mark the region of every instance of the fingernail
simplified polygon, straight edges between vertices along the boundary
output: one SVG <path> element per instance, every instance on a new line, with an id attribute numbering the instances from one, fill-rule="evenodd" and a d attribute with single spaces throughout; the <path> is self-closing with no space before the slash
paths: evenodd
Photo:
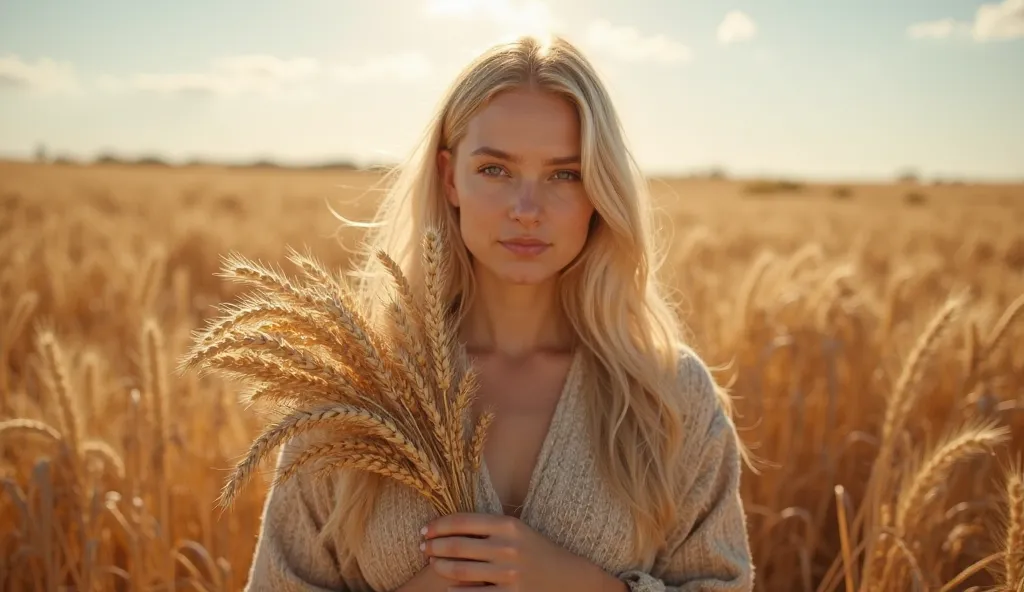
<path id="1" fill-rule="evenodd" d="M 425 543 L 421 542 L 419 546 L 419 548 L 421 551 L 425 551 Z"/>
<path id="2" fill-rule="evenodd" d="M 425 536 L 427 533 L 427 527 L 425 526 L 421 528 L 420 533 L 421 535 Z"/>

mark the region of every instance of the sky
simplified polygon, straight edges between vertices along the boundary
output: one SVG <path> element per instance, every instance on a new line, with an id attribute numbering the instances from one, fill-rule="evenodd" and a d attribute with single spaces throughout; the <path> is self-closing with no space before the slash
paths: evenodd
<path id="1" fill-rule="evenodd" d="M 199 158 L 234 160 L 272 159 L 295 163 L 352 160 L 360 164 L 400 161 L 413 148 L 451 79 L 483 48 L 522 33 L 559 33 L 580 46 L 601 74 L 622 120 L 631 147 L 641 167 L 650 174 L 684 173 L 718 167 L 730 174 L 835 179 L 888 179 L 910 168 L 925 177 L 994 180 L 1024 180 L 1024 0 L 699 0 L 238 0 L 155 2 L 116 0 L 3 0 L 0 4 L 0 157 L 30 157 L 41 144 L 51 154 L 90 159 L 105 151 L 129 157 L 155 155 L 177 161 Z"/>

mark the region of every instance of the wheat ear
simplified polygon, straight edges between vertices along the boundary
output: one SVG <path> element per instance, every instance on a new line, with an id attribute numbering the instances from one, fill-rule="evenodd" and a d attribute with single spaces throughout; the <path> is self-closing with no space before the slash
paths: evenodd
<path id="1" fill-rule="evenodd" d="M 433 435 L 450 459 L 454 453 L 446 443 L 445 430 L 446 423 L 442 417 L 438 401 L 443 395 L 438 388 L 436 377 L 431 376 L 431 357 L 426 349 L 433 344 L 423 344 L 427 333 L 425 304 L 418 299 L 398 263 L 383 251 L 377 251 L 376 257 L 391 277 L 395 288 L 395 295 L 388 308 L 396 344 L 391 350 L 405 383 L 403 393 L 410 409 L 416 409 L 426 416 Z M 437 254 L 425 250 L 423 258 L 424 268 L 430 273 L 432 262 L 438 259 Z M 437 248 L 441 245 L 430 245 Z"/>
<path id="2" fill-rule="evenodd" d="M 347 405 L 338 405 L 310 411 L 299 410 L 270 427 L 256 439 L 243 459 L 238 462 L 225 487 L 222 496 L 222 505 L 228 505 L 242 486 L 271 451 L 293 437 L 317 428 L 328 427 L 343 429 L 354 434 L 361 433 L 382 438 L 404 453 L 424 471 L 424 476 L 431 486 L 440 487 L 440 476 L 436 468 L 423 451 L 415 447 L 390 420 L 358 407 Z"/>
<path id="3" fill-rule="evenodd" d="M 440 399 L 438 406 L 441 411 L 440 443 L 447 458 L 456 458 L 459 448 L 448 435 L 453 434 L 457 429 L 456 424 L 462 419 L 454 417 L 450 399 L 448 395 L 453 379 L 453 366 L 450 354 L 452 342 L 448 326 L 445 293 L 445 279 L 447 272 L 446 257 L 440 233 L 435 229 L 429 229 L 423 238 L 423 250 L 425 301 L 423 322 L 425 337 L 429 347 L 436 386 L 436 397 Z"/>
<path id="4" fill-rule="evenodd" d="M 430 362 L 422 340 L 425 333 L 425 316 L 422 305 L 415 296 L 409 283 L 398 264 L 383 251 L 379 251 L 376 256 L 392 278 L 397 296 L 388 308 L 390 318 L 395 326 L 396 340 L 402 346 L 394 349 L 399 361 L 398 367 L 402 370 L 411 389 L 411 403 L 427 414 L 431 424 L 438 427 L 442 424 L 433 391 L 435 385 L 429 379 Z M 430 256 L 424 258 L 424 266 L 429 266 Z M 434 435 L 440 437 L 440 431 Z"/>
<path id="5" fill-rule="evenodd" d="M 363 315 L 359 313 L 357 304 L 353 299 L 350 293 L 339 279 L 329 271 L 325 265 L 308 251 L 302 254 L 290 247 L 288 259 L 302 270 L 309 284 L 328 288 L 330 292 L 338 297 L 353 316 L 361 327 L 369 327 L 368 323 Z"/>
<path id="6" fill-rule="evenodd" d="M 338 351 L 349 351 L 349 347 L 354 345 L 356 349 L 348 360 L 363 370 L 385 391 L 394 390 L 394 384 L 389 369 L 383 364 L 381 347 L 372 336 L 373 332 L 365 320 L 344 302 L 335 291 L 311 286 L 297 286 L 282 273 L 250 260 L 238 254 L 232 254 L 225 258 L 223 276 L 262 289 L 282 302 L 293 305 L 296 309 L 314 311 L 332 323 L 344 336 L 339 345 Z"/>
<path id="7" fill-rule="evenodd" d="M 308 342 L 325 347 L 336 354 L 342 354 L 348 350 L 345 346 L 347 338 L 336 326 L 324 321 L 328 318 L 317 311 L 311 311 L 282 300 L 274 295 L 260 294 L 246 294 L 235 304 L 220 306 L 224 315 L 210 323 L 204 331 L 194 332 L 196 344 L 182 362 L 179 368 L 185 370 L 195 366 L 200 359 L 211 354 L 205 349 L 232 330 L 243 328 L 261 329 L 271 327 L 276 330 L 301 335 Z"/>
<path id="8" fill-rule="evenodd" d="M 238 330 L 227 333 L 217 341 L 205 347 L 200 355 L 208 360 L 215 359 L 223 353 L 240 351 L 265 353 L 269 358 L 277 358 L 290 367 L 308 373 L 321 379 L 332 386 L 337 395 L 351 401 L 356 401 L 360 399 L 359 385 L 352 384 L 358 380 L 349 369 L 326 356 L 321 355 L 307 348 L 294 345 L 280 335 L 259 331 Z"/>
<path id="9" fill-rule="evenodd" d="M 961 461 L 990 451 L 995 446 L 1005 441 L 1009 435 L 1009 429 L 991 422 L 977 424 L 968 424 L 947 438 L 939 445 L 934 447 L 917 469 L 910 474 L 906 486 L 902 488 L 898 497 L 895 516 L 895 525 L 897 533 L 902 537 L 907 537 L 922 516 L 927 507 L 928 494 L 938 486 L 947 480 L 953 467 Z"/>
<path id="10" fill-rule="evenodd" d="M 882 445 L 892 442 L 893 434 L 901 430 L 907 416 L 913 408 L 918 392 L 915 387 L 920 380 L 926 363 L 934 351 L 954 317 L 959 311 L 962 304 L 960 299 L 948 301 L 933 318 L 916 342 L 898 379 L 892 397 L 887 405 L 882 432 Z"/>
<path id="11" fill-rule="evenodd" d="M 60 443 L 63 439 L 59 431 L 51 426 L 42 421 L 29 419 L 19 418 L 0 422 L 0 438 L 12 436 L 22 433 L 36 434 L 44 437 L 49 440 Z"/>
<path id="12" fill-rule="evenodd" d="M 1024 585 L 1024 472 L 1019 457 L 1016 462 L 1006 473 L 1006 485 L 1005 492 L 1007 505 L 1005 537 L 1003 559 L 1006 587 L 1010 590 L 1020 590 Z"/>
<path id="13" fill-rule="evenodd" d="M 424 323 L 426 338 L 429 344 L 439 396 L 447 402 L 447 394 L 452 382 L 452 362 L 449 352 L 451 341 L 447 324 L 447 312 L 445 306 L 445 278 L 447 274 L 447 263 L 440 234 L 437 230 L 432 229 L 426 233 L 423 243 L 425 272 L 425 297 L 426 301 Z"/>
<path id="14" fill-rule="evenodd" d="M 397 453 L 401 459 L 400 453 L 387 444 L 354 440 L 345 440 L 338 442 L 326 442 L 308 446 L 293 455 L 286 456 L 275 476 L 275 483 L 280 483 L 295 476 L 302 467 L 310 464 L 316 475 L 323 476 L 335 470 L 351 468 L 370 471 L 399 482 L 414 489 L 437 506 L 443 503 L 443 498 L 437 490 L 430 487 L 419 474 L 394 459 Z"/>
<path id="15" fill-rule="evenodd" d="M 82 448 L 83 454 L 86 459 L 94 458 L 100 461 L 105 467 L 109 467 L 113 469 L 116 477 L 123 480 L 125 476 L 125 465 L 123 459 L 106 443 L 102 441 L 94 440 L 85 442 Z"/>
<path id="16" fill-rule="evenodd" d="M 69 378 L 62 351 L 53 333 L 48 330 L 39 335 L 39 347 L 43 354 L 49 375 L 56 393 L 60 410 L 60 430 L 73 458 L 80 458 L 80 431 L 78 418 L 72 397 Z"/>
<path id="17" fill-rule="evenodd" d="M 454 458 L 454 473 L 462 478 L 467 478 L 472 474 L 476 474 L 480 464 L 474 462 L 475 456 L 474 442 L 471 440 L 468 444 L 469 459 L 465 458 L 467 447 L 465 432 L 465 420 L 469 418 L 474 397 L 478 384 L 478 377 L 476 371 L 464 362 L 463 373 L 458 386 L 453 407 L 456 420 L 454 424 L 455 430 L 452 436 L 457 452 Z M 479 424 L 474 428 L 486 431 L 492 418 L 489 418 L 483 425 Z M 475 493 L 470 482 L 466 481 L 465 486 L 469 489 L 467 497 L 471 497 Z M 466 468 L 470 469 L 470 474 L 466 473 Z M 481 447 L 482 443 L 483 432 L 481 432 Z M 467 459 L 470 465 L 467 467 Z M 460 478 L 460 483 L 464 482 Z"/>
<path id="18" fill-rule="evenodd" d="M 476 426 L 475 426 L 471 443 L 471 466 L 474 473 L 479 471 L 483 458 L 483 453 L 488 430 L 495 417 L 495 413 L 491 410 L 482 414 Z"/>
<path id="19" fill-rule="evenodd" d="M 985 353 L 990 354 L 1006 334 L 1015 319 L 1024 312 L 1024 294 L 1021 294 L 1011 303 L 998 320 L 985 341 Z"/>

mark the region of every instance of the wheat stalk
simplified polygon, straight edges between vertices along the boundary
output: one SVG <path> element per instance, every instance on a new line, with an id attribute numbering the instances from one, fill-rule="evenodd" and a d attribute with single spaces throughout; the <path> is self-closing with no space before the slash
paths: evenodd
<path id="1" fill-rule="evenodd" d="M 918 386 L 922 379 L 928 361 L 934 354 L 941 340 L 965 302 L 960 298 L 948 299 L 933 317 L 915 343 L 897 380 L 894 391 L 887 402 L 880 437 L 880 448 L 868 481 L 868 487 L 874 502 L 862 507 L 874 517 L 877 513 L 877 505 L 887 496 L 897 461 L 898 438 L 920 394 Z M 854 525 L 855 529 L 860 528 L 864 513 L 859 513 Z"/>
<path id="2" fill-rule="evenodd" d="M 1005 533 L 1003 553 L 1003 565 L 1005 580 L 1005 585 L 1008 590 L 1017 590 L 1024 586 L 1024 469 L 1019 458 L 1006 470 L 1005 497 L 1006 495 Z"/>
<path id="3" fill-rule="evenodd" d="M 881 440 L 884 447 L 893 441 L 893 435 L 901 430 L 907 417 L 915 405 L 919 392 L 916 388 L 922 377 L 925 365 L 934 352 L 954 318 L 959 312 L 964 302 L 960 299 L 949 299 L 933 318 L 915 343 L 898 379 L 892 396 L 887 406 L 882 428 Z"/>
<path id="4" fill-rule="evenodd" d="M 1014 320 L 1019 316 L 1024 313 L 1024 294 L 1021 294 L 1009 305 L 995 325 L 986 339 L 984 348 L 986 354 L 991 354 L 1001 340 L 1007 333 Z"/>
<path id="5" fill-rule="evenodd" d="M 317 476 L 339 469 L 361 470 L 392 479 L 417 491 L 443 514 L 475 509 L 475 476 L 480 469 L 485 436 L 494 414 L 486 411 L 475 423 L 468 438 L 466 433 L 478 384 L 474 370 L 456 340 L 447 309 L 445 244 L 440 233 L 430 229 L 423 238 L 424 290 L 418 294 L 395 261 L 382 251 L 376 255 L 393 279 L 396 294 L 387 308 L 392 324 L 388 329 L 366 321 L 373 316 L 355 307 L 356 299 L 311 255 L 290 251 L 289 260 L 303 272 L 303 281 L 236 254 L 225 258 L 223 276 L 253 286 L 258 293 L 243 296 L 237 305 L 222 307 L 227 314 L 209 324 L 205 331 L 193 333 L 193 345 L 180 361 L 179 371 L 215 372 L 251 384 L 246 400 L 266 404 L 280 415 L 257 436 L 223 485 L 220 504 L 227 507 L 271 452 L 299 435 L 316 431 L 325 437 L 288 455 L 277 467 L 274 484 L 282 483 L 307 466 Z"/>
<path id="6" fill-rule="evenodd" d="M 76 412 L 75 402 L 71 394 L 71 387 L 62 349 L 51 331 L 45 330 L 38 335 L 38 346 L 43 356 L 48 372 L 48 377 L 52 382 L 60 410 L 60 429 L 73 457 L 78 458 L 80 454 L 80 436 L 79 419 Z"/>

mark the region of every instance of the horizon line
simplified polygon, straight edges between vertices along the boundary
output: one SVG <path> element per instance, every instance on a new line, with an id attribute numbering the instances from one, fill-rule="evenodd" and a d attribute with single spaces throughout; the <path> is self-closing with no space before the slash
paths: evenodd
<path id="1" fill-rule="evenodd" d="M 76 165 L 83 166 L 98 165 L 161 166 L 175 168 L 194 166 L 221 166 L 231 168 L 277 168 L 291 170 L 339 169 L 369 172 L 390 169 L 400 165 L 401 159 L 390 161 L 339 155 L 314 158 L 292 158 L 258 152 L 245 156 L 218 156 L 193 154 L 188 156 L 173 157 L 154 151 L 120 151 L 110 148 L 96 149 L 88 157 L 76 152 L 45 149 L 42 155 L 37 147 L 35 154 L 29 151 L 0 151 L 0 163 Z M 1024 184 L 1024 176 L 945 173 L 921 173 L 921 167 L 912 166 L 896 167 L 890 174 L 814 174 L 783 171 L 731 169 L 725 165 L 708 164 L 670 168 L 640 167 L 643 176 L 653 178 L 701 178 L 727 180 L 734 179 L 761 179 L 794 180 L 817 183 L 892 183 L 904 182 L 928 184 Z"/>

